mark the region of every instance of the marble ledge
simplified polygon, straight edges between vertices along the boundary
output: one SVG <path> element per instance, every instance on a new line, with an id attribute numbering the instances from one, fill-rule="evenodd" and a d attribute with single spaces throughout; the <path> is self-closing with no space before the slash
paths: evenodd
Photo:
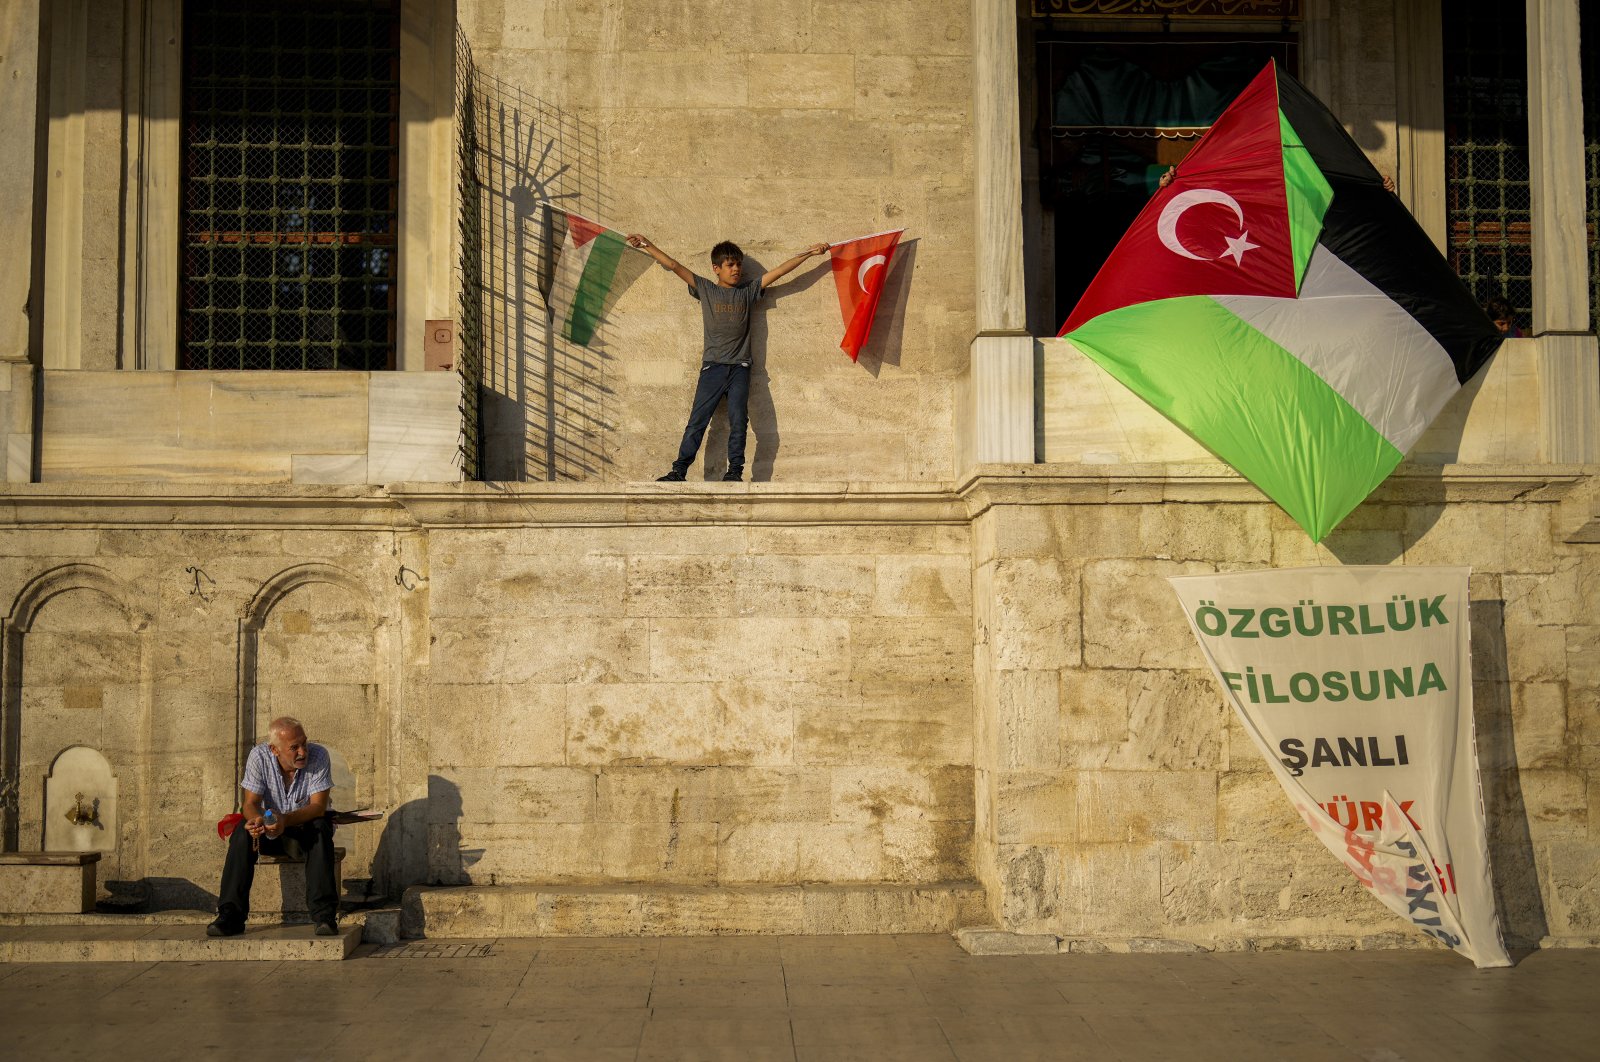
<path id="1" fill-rule="evenodd" d="M 973 519 L 995 504 L 1048 504 L 1263 503 L 1269 501 L 1259 489 L 1223 463 L 1191 463 L 1155 464 L 1085 464 L 977 465 L 956 488 Z M 1369 500 L 1376 503 L 1433 504 L 1448 502 L 1507 502 L 1557 503 L 1585 479 L 1600 472 L 1595 465 L 1529 465 L 1403 465 L 1375 490 Z"/>
<path id="2" fill-rule="evenodd" d="M 676 483 L 584 483 L 404 482 L 387 485 L 209 485 L 133 482 L 0 484 L 0 529 L 91 527 L 190 529 L 224 528 L 327 529 L 386 531 L 435 527 L 468 528 L 711 525 L 734 526 L 879 525 L 964 525 L 994 505 L 1072 504 L 1263 504 L 1264 494 L 1220 462 L 1176 464 L 979 465 L 960 482 Z M 1556 503 L 1600 470 L 1600 465 L 1404 465 L 1372 494 L 1373 502 L 1394 504 L 1483 503 Z M 1568 541 L 1600 541 L 1599 516 Z"/>

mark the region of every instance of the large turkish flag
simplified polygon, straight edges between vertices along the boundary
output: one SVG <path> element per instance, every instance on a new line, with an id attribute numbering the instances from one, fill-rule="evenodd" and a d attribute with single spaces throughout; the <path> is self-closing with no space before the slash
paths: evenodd
<path id="1" fill-rule="evenodd" d="M 1296 281 L 1275 70 L 1270 63 L 1234 101 L 1180 165 L 1173 181 L 1149 200 L 1104 264 L 1061 329 L 1063 335 L 1102 313 L 1151 300 L 1194 295 L 1247 295 L 1295 297 Z"/>
<path id="2" fill-rule="evenodd" d="M 840 346 L 855 361 L 867 341 L 892 257 L 903 229 L 868 236 L 833 245 L 830 249 L 833 274 L 839 293 L 841 312 L 847 330 Z"/>

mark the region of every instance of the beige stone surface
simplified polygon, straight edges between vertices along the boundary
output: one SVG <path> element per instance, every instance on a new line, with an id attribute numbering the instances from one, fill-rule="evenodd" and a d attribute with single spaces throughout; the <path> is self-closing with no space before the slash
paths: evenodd
<path id="1" fill-rule="evenodd" d="M 0 864 L 0 909 L 7 913 L 35 914 L 42 913 L 85 912 L 93 909 L 96 892 L 97 861 L 51 865 L 10 863 Z"/>

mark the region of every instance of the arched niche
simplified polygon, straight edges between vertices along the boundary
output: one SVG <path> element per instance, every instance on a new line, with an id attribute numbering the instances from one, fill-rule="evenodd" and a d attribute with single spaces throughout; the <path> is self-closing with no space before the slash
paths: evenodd
<path id="1" fill-rule="evenodd" d="M 118 809 L 118 779 L 110 761 L 96 749 L 81 744 L 63 750 L 51 764 L 44 782 L 44 851 L 80 852 L 84 851 L 115 852 L 120 828 Z"/>
<path id="2" fill-rule="evenodd" d="M 304 724 L 309 739 L 329 750 L 336 776 L 332 804 L 343 810 L 364 806 L 384 806 L 388 800 L 390 645 L 388 621 L 359 579 L 340 567 L 323 563 L 305 563 L 285 569 L 264 583 L 240 615 L 238 646 L 238 741 L 235 777 L 242 777 L 245 759 L 254 745 L 271 739 L 266 729 L 275 717 L 290 716 Z M 378 829 L 360 825 L 341 829 L 339 843 L 347 849 L 345 876 L 349 878 L 369 877 Z"/>
<path id="3" fill-rule="evenodd" d="M 29 580 L 0 624 L 0 790 L 12 795 L 0 801 L 0 848 L 11 851 L 45 846 L 46 778 L 62 749 L 82 744 L 100 751 L 123 778 L 115 836 L 103 838 L 102 880 L 139 878 L 142 874 L 144 838 L 142 832 L 143 781 L 141 772 L 149 759 L 146 741 L 148 647 L 145 639 L 152 621 L 128 585 L 109 570 L 92 564 L 74 563 L 49 569 Z"/>

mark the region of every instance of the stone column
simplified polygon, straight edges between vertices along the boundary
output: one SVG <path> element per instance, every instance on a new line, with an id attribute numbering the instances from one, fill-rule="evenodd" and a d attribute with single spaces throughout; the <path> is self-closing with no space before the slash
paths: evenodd
<path id="1" fill-rule="evenodd" d="M 1542 453 L 1546 460 L 1563 463 L 1600 460 L 1600 379 L 1597 375 L 1596 340 L 1590 332 L 1589 269 L 1585 222 L 1585 166 L 1581 94 L 1575 88 L 1580 82 L 1578 0 L 1527 0 L 1527 36 L 1532 234 L 1534 248 L 1532 329 L 1540 339 L 1539 363 L 1544 416 Z"/>
<path id="2" fill-rule="evenodd" d="M 130 74 L 125 107 L 138 118 L 127 123 L 130 156 L 137 154 L 138 181 L 129 180 L 126 206 L 131 252 L 124 257 L 124 294 L 130 311 L 124 322 L 124 363 L 141 369 L 170 370 L 177 368 L 177 313 L 180 283 L 179 255 L 182 97 L 181 0 L 139 0 L 129 6 L 129 40 L 141 42 L 140 52 L 129 54 L 127 62 L 139 66 Z"/>
<path id="3" fill-rule="evenodd" d="M 400 80 L 399 276 L 396 369 L 423 371 L 427 321 L 453 319 L 452 282 L 455 195 L 453 161 L 455 156 L 454 97 L 454 5 L 448 0 L 403 0 L 401 5 Z"/>
<path id="4" fill-rule="evenodd" d="M 1396 174 L 1397 190 L 1403 202 L 1442 253 L 1447 249 L 1445 198 L 1445 162 L 1443 98 L 1443 40 L 1440 0 L 1401 0 L 1395 6 L 1395 29 L 1397 121 Z"/>
<path id="5" fill-rule="evenodd" d="M 970 464 L 998 462 L 1032 463 L 1035 459 L 1034 418 L 1034 342 L 1026 329 L 1023 266 L 1016 9 L 1013 0 L 973 0 L 974 98 L 973 123 L 976 219 L 976 335 L 970 349 L 969 421 L 966 458 Z"/>
<path id="6" fill-rule="evenodd" d="M 41 55 L 41 12 L 39 0 L 13 0 L 0 6 L 0 146 L 0 204 L 0 247 L 7 248 L 8 267 L 0 270 L 0 482 L 28 482 L 32 473 L 34 362 L 36 356 L 34 326 L 42 307 L 34 289 L 40 266 L 42 203 L 37 197 Z M 0 777 L 0 824 L 6 822 L 5 778 Z"/>
<path id="7" fill-rule="evenodd" d="M 30 248 L 34 247 L 36 154 L 39 89 L 40 31 L 40 0 L 13 0 L 0 6 L 0 143 L 5 146 L 0 155 L 0 201 L 7 205 L 0 213 L 0 245 L 8 249 L 9 267 L 0 271 L 0 361 L 27 362 L 29 353 L 31 271 L 27 266 Z"/>

